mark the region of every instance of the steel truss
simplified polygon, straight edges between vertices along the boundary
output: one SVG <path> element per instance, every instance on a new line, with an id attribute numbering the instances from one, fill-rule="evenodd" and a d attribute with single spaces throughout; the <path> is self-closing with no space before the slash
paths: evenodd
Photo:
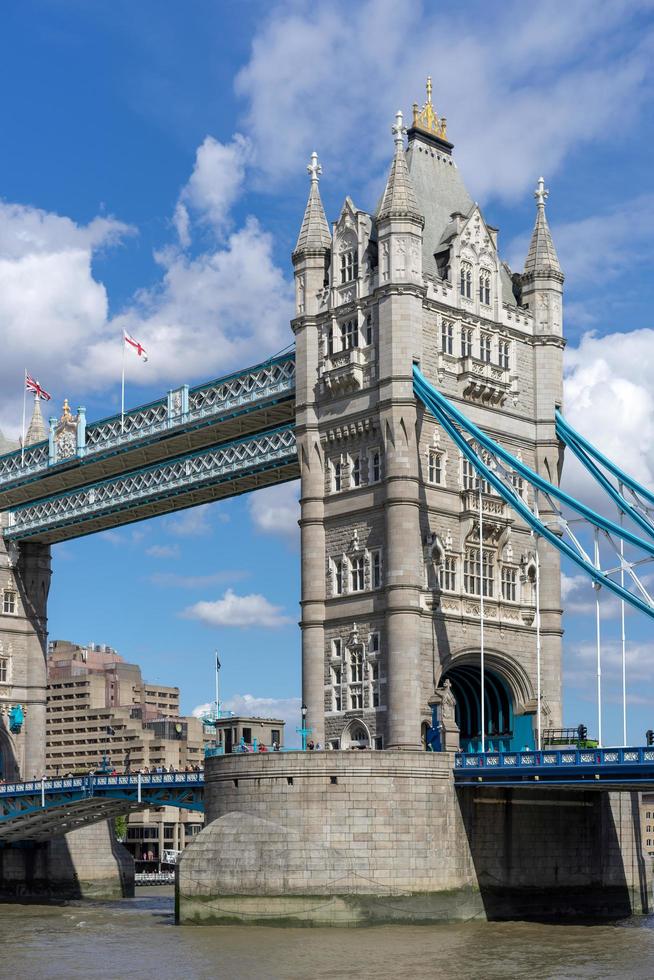
<path id="1" fill-rule="evenodd" d="M 128 411 L 123 417 L 116 415 L 88 425 L 84 421 L 78 420 L 77 450 L 72 457 L 68 452 L 63 457 L 52 434 L 49 440 L 0 456 L 0 489 L 41 478 L 54 466 L 90 460 L 131 448 L 135 444 L 216 422 L 232 414 L 250 411 L 265 401 L 292 396 L 295 388 L 295 356 L 291 353 L 267 361 L 234 374 L 191 388 L 183 386 L 170 392 L 165 397 Z"/>
<path id="2" fill-rule="evenodd" d="M 187 773 L 117 776 L 88 775 L 90 776 L 40 780 L 0 786 L 0 843 L 27 840 L 38 841 L 130 811 L 168 805 L 203 812 L 204 774 L 200 772 Z"/>
<path id="3" fill-rule="evenodd" d="M 47 540 L 60 540 L 97 530 L 91 523 L 99 517 L 111 514 L 111 526 L 156 513 L 157 502 L 180 497 L 180 506 L 186 506 L 182 496 L 207 488 L 207 499 L 215 499 L 222 494 L 216 491 L 223 484 L 229 484 L 232 494 L 255 488 L 257 484 L 239 487 L 239 483 L 251 475 L 287 468 L 284 479 L 294 479 L 298 474 L 296 470 L 297 453 L 294 425 L 290 424 L 267 432 L 187 455 L 111 479 L 19 506 L 9 512 L 8 524 L 4 532 L 5 539 L 18 540 L 41 536 L 50 531 Z M 66 535 L 52 536 L 56 528 L 71 528 Z M 156 506 L 139 515 L 138 509 L 145 503 Z M 169 506 L 162 509 L 168 511 L 175 508 Z"/>
<path id="4" fill-rule="evenodd" d="M 632 606 L 654 619 L 654 603 L 639 572 L 654 560 L 654 540 L 644 539 L 597 513 L 539 475 L 485 434 L 428 382 L 418 368 L 414 366 L 414 390 L 417 397 L 434 416 L 479 474 L 523 519 L 532 531 L 546 540 L 578 566 L 599 587 L 603 586 Z M 594 544 L 594 557 L 589 554 L 593 547 L 585 547 L 582 540 L 590 531 Z M 530 502 L 529 495 L 516 489 L 521 481 L 532 489 Z M 603 563 L 600 544 L 610 557 Z M 549 512 L 547 524 L 540 517 L 540 512 Z M 623 554 L 622 541 L 630 550 L 628 556 Z M 622 574 L 628 586 L 620 584 Z M 544 505 L 539 508 L 539 497 Z"/>

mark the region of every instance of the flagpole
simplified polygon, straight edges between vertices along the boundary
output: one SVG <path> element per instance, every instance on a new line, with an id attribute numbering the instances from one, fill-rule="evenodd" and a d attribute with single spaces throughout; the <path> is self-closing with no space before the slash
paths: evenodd
<path id="1" fill-rule="evenodd" d="M 215 673 L 216 695 L 216 717 L 219 718 L 220 706 L 219 681 L 219 673 L 220 669 L 219 665 L 218 650 L 214 651 L 215 659 Z"/>
<path id="2" fill-rule="evenodd" d="M 22 424 L 21 453 L 21 468 L 24 464 L 25 433 L 26 413 L 27 371 L 25 367 L 24 372 L 23 401 Z"/>
<path id="3" fill-rule="evenodd" d="M 121 386 L 121 433 L 124 433 L 124 423 L 125 401 L 125 336 L 123 331 L 122 344 L 122 363 Z"/>

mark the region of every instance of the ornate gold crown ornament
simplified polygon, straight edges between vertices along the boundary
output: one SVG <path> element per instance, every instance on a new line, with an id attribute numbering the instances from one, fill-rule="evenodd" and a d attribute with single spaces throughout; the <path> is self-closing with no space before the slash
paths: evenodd
<path id="1" fill-rule="evenodd" d="M 426 84 L 427 100 L 420 110 L 417 102 L 413 104 L 413 127 L 420 129 L 430 134 L 443 139 L 447 139 L 447 121 L 445 117 L 439 118 L 434 109 L 432 102 L 432 78 L 428 75 Z"/>

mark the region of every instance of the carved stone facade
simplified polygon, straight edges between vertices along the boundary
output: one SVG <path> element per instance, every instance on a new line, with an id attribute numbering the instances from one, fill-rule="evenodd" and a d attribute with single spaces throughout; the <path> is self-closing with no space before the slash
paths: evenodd
<path id="1" fill-rule="evenodd" d="M 417 747 L 431 715 L 430 698 L 457 667 L 479 665 L 480 633 L 479 579 L 488 579 L 484 613 L 486 663 L 508 692 L 522 739 L 536 726 L 535 543 L 525 525 L 491 489 L 483 493 L 483 559 L 479 559 L 478 486 L 476 475 L 437 423 L 415 401 L 412 380 L 413 364 L 467 415 L 513 453 L 551 479 L 559 475 L 559 449 L 554 430 L 554 413 L 562 398 L 562 277 L 551 242 L 540 200 L 535 235 L 541 236 L 533 266 L 517 277 L 499 257 L 497 229 L 489 226 L 463 186 L 446 137 L 422 126 L 416 113 L 405 150 L 400 117 L 395 127 L 395 156 L 379 212 L 369 216 L 346 199 L 328 245 L 315 174 L 303 229 L 314 225 L 314 235 L 299 241 L 293 257 L 296 278 L 297 416 L 301 472 L 303 692 L 314 737 L 326 746 Z M 557 553 L 540 545 L 543 716 L 551 725 L 560 723 L 561 683 L 560 573 Z"/>

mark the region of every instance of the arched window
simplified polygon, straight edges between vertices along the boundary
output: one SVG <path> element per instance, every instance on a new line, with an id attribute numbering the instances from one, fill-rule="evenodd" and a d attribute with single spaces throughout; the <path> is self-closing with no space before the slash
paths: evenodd
<path id="1" fill-rule="evenodd" d="M 492 597 L 494 593 L 494 557 L 490 550 L 484 549 L 482 555 L 481 569 L 480 570 L 479 548 L 468 548 L 465 553 L 464 564 L 464 591 L 471 595 L 480 595 L 480 577 L 483 584 L 483 596 Z"/>
<path id="2" fill-rule="evenodd" d="M 460 273 L 460 292 L 461 296 L 468 299 L 472 298 L 472 267 L 470 263 L 463 261 L 465 262 L 461 262 Z"/>
<path id="3" fill-rule="evenodd" d="M 491 274 L 489 270 L 481 268 L 479 276 L 479 297 L 480 303 L 489 306 L 491 301 Z"/>
<path id="4" fill-rule="evenodd" d="M 352 281 L 358 277 L 358 257 L 356 247 L 352 247 L 341 252 L 340 263 L 340 277 L 341 285 Z"/>
<path id="5" fill-rule="evenodd" d="M 348 350 L 358 346 L 358 332 L 356 322 L 353 320 L 348 320 L 340 324 L 341 340 L 341 346 L 343 350 Z"/>

